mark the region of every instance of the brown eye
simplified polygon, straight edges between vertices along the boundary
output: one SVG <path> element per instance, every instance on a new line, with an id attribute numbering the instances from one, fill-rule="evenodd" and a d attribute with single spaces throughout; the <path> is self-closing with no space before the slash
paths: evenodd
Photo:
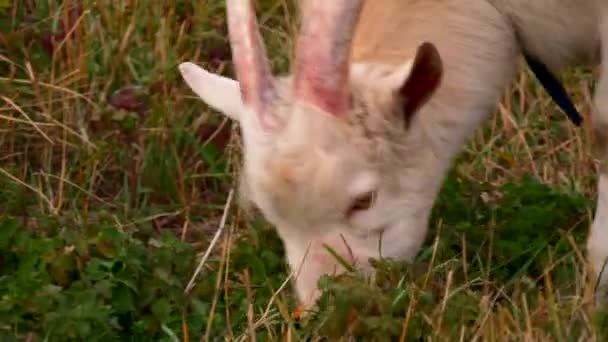
<path id="1" fill-rule="evenodd" d="M 376 191 L 372 191 L 363 194 L 359 196 L 353 201 L 346 214 L 347 218 L 351 216 L 357 212 L 367 210 L 372 206 L 376 198 Z"/>

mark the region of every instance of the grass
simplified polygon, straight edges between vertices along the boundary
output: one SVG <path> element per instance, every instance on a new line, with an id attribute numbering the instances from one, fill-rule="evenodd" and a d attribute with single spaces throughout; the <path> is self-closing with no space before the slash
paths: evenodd
<path id="1" fill-rule="evenodd" d="M 299 320 L 279 237 L 261 218 L 247 218 L 228 195 L 236 186 L 241 145 L 235 126 L 197 100 L 178 75 L 176 64 L 191 59 L 213 70 L 232 76 L 222 1 L 0 0 L 0 341 L 131 340 L 315 340 L 350 336 L 362 340 L 572 340 L 603 340 L 607 335 L 608 316 L 593 310 L 592 284 L 584 261 L 584 242 L 593 211 L 596 163 L 590 150 L 590 127 L 574 128 L 525 69 L 507 91 L 498 111 L 468 141 L 446 181 L 434 209 L 429 237 L 413 266 L 388 260 L 377 260 L 377 277 L 368 281 L 354 271 L 337 278 L 323 278 L 319 285 L 325 289 L 318 312 Z M 275 71 L 286 71 L 294 26 L 293 4 L 278 0 L 264 0 L 258 10 Z M 566 81 L 582 111 L 586 114 L 593 85 L 590 70 L 572 70 Z M 189 292 L 184 291 L 207 250 L 211 250 Z M 221 225 L 223 233 L 209 247 Z"/>

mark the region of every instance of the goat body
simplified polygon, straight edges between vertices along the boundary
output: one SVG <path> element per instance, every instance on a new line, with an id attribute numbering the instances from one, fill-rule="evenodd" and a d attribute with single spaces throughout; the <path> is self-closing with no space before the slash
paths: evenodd
<path id="1" fill-rule="evenodd" d="M 348 261 L 369 270 L 368 258 L 381 257 L 412 260 L 426 236 L 429 215 L 439 188 L 454 156 L 472 132 L 495 108 L 505 88 L 515 75 L 518 55 L 522 49 L 544 63 L 554 72 L 576 64 L 602 64 L 603 70 L 595 100 L 594 123 L 600 137 L 608 136 L 608 23 L 607 6 L 600 0 L 408 0 L 303 0 L 301 31 L 297 41 L 293 75 L 277 79 L 271 75 L 249 0 L 227 0 L 229 29 L 238 81 L 211 74 L 189 62 L 179 66 L 185 81 L 207 104 L 240 122 L 244 140 L 243 193 L 276 228 L 286 248 L 288 262 L 296 274 L 295 289 L 304 305 L 313 304 L 318 295 L 316 286 L 319 276 L 341 271 L 341 266 L 324 247 L 330 247 Z M 598 276 L 608 255 L 608 168 L 602 168 L 599 185 L 599 202 L 588 245 L 592 265 Z M 608 139 L 599 139 L 600 147 L 607 147 Z M 606 287 L 607 279 L 599 281 Z"/>

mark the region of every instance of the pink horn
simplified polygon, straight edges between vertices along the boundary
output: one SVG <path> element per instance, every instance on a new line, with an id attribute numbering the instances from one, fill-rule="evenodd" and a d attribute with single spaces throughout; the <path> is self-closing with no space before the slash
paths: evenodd
<path id="1" fill-rule="evenodd" d="M 240 84 L 241 94 L 244 103 L 255 111 L 264 125 L 264 113 L 275 97 L 276 93 L 265 49 L 259 31 L 254 9 L 250 0 L 227 0 L 226 6 L 228 21 L 228 28 L 232 51 L 232 56 L 236 71 L 236 76 Z"/>
<path id="2" fill-rule="evenodd" d="M 294 66 L 295 82 L 295 96 L 299 99 L 314 105 L 331 114 L 338 116 L 344 116 L 348 114 L 350 100 L 349 77 L 349 61 L 353 37 L 362 7 L 363 0 L 305 0 L 302 12 L 302 23 L 296 47 L 296 53 Z"/>

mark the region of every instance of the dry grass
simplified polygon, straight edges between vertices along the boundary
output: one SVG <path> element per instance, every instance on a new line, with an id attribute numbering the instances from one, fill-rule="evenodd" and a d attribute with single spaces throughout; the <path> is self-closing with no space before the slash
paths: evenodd
<path id="1" fill-rule="evenodd" d="M 237 129 L 196 100 L 180 79 L 175 65 L 188 59 L 231 75 L 222 1 L 175 1 L 166 3 L 140 0 L 128 1 L 17 1 L 0 2 L 0 112 L 0 180 L 3 184 L 0 214 L 26 218 L 30 229 L 37 229 L 41 218 L 58 218 L 69 230 L 95 223 L 108 213 L 118 231 L 137 230 L 149 225 L 154 232 L 171 231 L 203 254 L 220 223 L 227 194 L 234 188 L 240 154 Z M 231 210 L 223 232 L 211 258 L 201 266 L 200 282 L 213 284 L 211 293 L 196 282 L 194 294 L 205 306 L 205 316 L 198 332 L 185 322 L 199 311 L 185 312 L 180 330 L 163 329 L 165 338 L 174 334 L 185 341 L 198 336 L 203 340 L 216 340 L 218 333 L 231 340 L 294 340 L 317 334 L 343 333 L 346 326 L 353 333 L 382 340 L 381 336 L 397 326 L 403 341 L 421 335 L 430 340 L 510 341 L 601 340 L 592 303 L 593 293 L 585 264 L 582 239 L 593 210 L 589 206 L 579 215 L 573 210 L 559 229 L 561 250 L 543 246 L 545 266 L 541 273 L 525 272 L 500 278 L 497 273 L 504 250 L 495 248 L 501 236 L 495 228 L 507 221 L 496 207 L 505 197 L 505 185 L 519 182 L 527 174 L 564 193 L 594 199 L 596 163 L 590 147 L 591 131 L 587 126 L 578 129 L 569 123 L 526 70 L 522 72 L 491 119 L 477 131 L 462 152 L 451 178 L 465 193 L 446 191 L 433 223 L 433 233 L 421 254 L 419 267 L 405 270 L 385 265 L 382 281 L 367 283 L 353 275 L 329 284 L 324 311 L 299 325 L 292 316 L 295 310 L 284 266 L 258 265 L 252 261 L 264 253 L 272 253 L 263 261 L 283 256 L 273 232 L 243 218 L 239 209 Z M 277 71 L 286 71 L 295 14 L 284 0 L 267 0 L 260 9 L 263 31 Z M 587 114 L 593 83 L 589 73 L 577 70 L 569 74 L 567 82 L 582 112 Z M 477 233 L 455 229 L 471 219 L 440 211 L 451 204 L 451 196 L 472 207 L 471 213 L 487 216 L 470 224 L 480 224 Z M 366 308 L 355 312 L 341 309 L 358 301 Z M 403 305 L 398 314 L 383 316 L 391 305 Z M 265 281 L 255 274 L 262 267 L 272 280 Z M 349 303 L 344 302 L 342 293 L 349 293 Z M 574 277 L 564 281 L 563 271 Z M 41 330 L 25 336 L 47 333 Z"/>

